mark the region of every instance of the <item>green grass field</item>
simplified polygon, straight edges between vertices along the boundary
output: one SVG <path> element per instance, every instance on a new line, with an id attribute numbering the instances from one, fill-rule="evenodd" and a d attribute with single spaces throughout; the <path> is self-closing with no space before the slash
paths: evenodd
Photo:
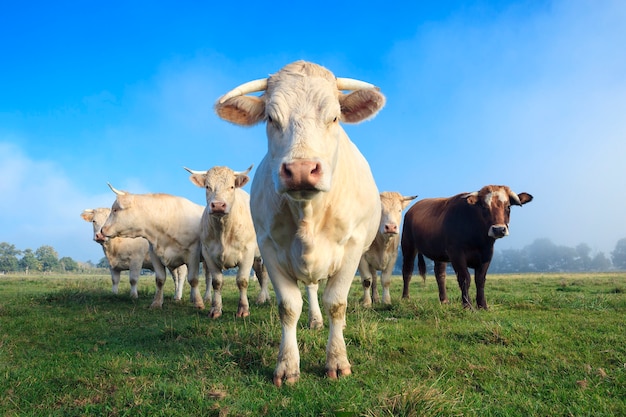
<path id="1" fill-rule="evenodd" d="M 0 276 L 0 416 L 192 416 L 329 416 L 626 416 L 626 273 L 599 274 L 521 275 L 488 275 L 486 290 L 490 311 L 463 311 L 455 278 L 448 280 L 451 305 L 439 305 L 434 277 L 429 276 L 425 285 L 417 278 L 411 284 L 411 300 L 400 300 L 401 278 L 395 276 L 392 285 L 393 306 L 360 307 L 361 286 L 356 278 L 350 294 L 345 336 L 354 375 L 334 381 L 324 377 L 326 330 L 312 331 L 307 328 L 306 304 L 299 331 L 302 379 L 294 386 L 273 387 L 272 379 L 281 333 L 274 297 L 269 305 L 255 306 L 258 284 L 250 285 L 251 316 L 245 319 L 235 319 L 237 296 L 234 278 L 227 276 L 223 316 L 216 320 L 207 319 L 207 311 L 196 311 L 188 301 L 172 302 L 173 284 L 168 279 L 163 310 L 148 310 L 154 291 L 153 277 L 142 277 L 139 300 L 130 299 L 127 275 L 123 277 L 119 295 L 111 295 L 109 276 Z"/>

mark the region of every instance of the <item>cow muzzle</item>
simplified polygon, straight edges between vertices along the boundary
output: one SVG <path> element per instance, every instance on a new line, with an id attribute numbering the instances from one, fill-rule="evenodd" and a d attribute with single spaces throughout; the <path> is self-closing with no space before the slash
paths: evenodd
<path id="1" fill-rule="evenodd" d="M 279 170 L 279 176 L 283 191 L 294 197 L 300 197 L 306 199 L 311 197 L 320 191 L 325 191 L 323 184 L 323 178 L 324 172 L 321 162 L 313 160 L 301 159 L 282 163 Z"/>
<path id="2" fill-rule="evenodd" d="M 384 226 L 383 230 L 385 234 L 398 234 L 399 230 L 398 229 L 398 225 L 394 223 L 385 223 Z"/>
<path id="3" fill-rule="evenodd" d="M 214 201 L 209 204 L 210 215 L 222 216 L 228 214 L 229 210 L 227 205 L 226 202 L 218 201 Z"/>
<path id="4" fill-rule="evenodd" d="M 506 236 L 509 234 L 508 227 L 505 225 L 492 225 L 489 230 L 488 235 L 493 238 L 498 239 Z"/>

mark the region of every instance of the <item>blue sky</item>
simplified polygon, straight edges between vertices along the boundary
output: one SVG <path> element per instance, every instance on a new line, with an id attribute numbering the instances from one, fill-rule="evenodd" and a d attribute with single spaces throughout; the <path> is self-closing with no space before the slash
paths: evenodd
<path id="1" fill-rule="evenodd" d="M 620 0 L 557 0 L 553 1 L 465 1 L 337 2 L 217 2 L 77 2 L 11 2 L 0 7 L 0 239 L 23 249 L 52 245 L 61 256 L 97 262 L 103 255 L 99 245 L 91 241 L 91 227 L 79 217 L 84 208 L 109 207 L 115 198 L 106 183 L 135 193 L 162 192 L 183 196 L 204 205 L 204 193 L 190 182 L 183 166 L 198 170 L 222 164 L 239 171 L 260 162 L 267 148 L 264 127 L 243 128 L 221 121 L 211 109 L 216 99 L 237 84 L 272 74 L 288 63 L 302 58 L 326 66 L 338 76 L 363 79 L 380 87 L 388 103 L 374 120 L 344 127 L 369 161 L 380 190 L 428 198 L 476 190 L 486 184 L 503 184 L 534 195 L 535 201 L 512 210 L 511 235 L 496 243 L 496 249 L 521 248 L 539 238 L 548 238 L 558 245 L 575 246 L 582 242 L 607 255 L 626 234 L 626 4 Z"/>

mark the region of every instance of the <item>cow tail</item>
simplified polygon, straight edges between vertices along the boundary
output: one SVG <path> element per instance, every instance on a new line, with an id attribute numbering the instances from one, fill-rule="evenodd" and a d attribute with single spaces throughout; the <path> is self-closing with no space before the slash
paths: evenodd
<path id="1" fill-rule="evenodd" d="M 426 266 L 425 262 L 424 257 L 421 253 L 418 253 L 418 270 L 420 275 L 422 276 L 423 282 L 425 282 L 426 278 Z"/>

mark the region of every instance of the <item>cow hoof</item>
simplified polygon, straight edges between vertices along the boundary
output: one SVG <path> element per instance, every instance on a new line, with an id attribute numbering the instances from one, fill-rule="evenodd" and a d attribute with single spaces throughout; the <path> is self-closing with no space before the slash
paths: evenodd
<path id="1" fill-rule="evenodd" d="M 299 375 L 290 375 L 292 376 L 288 376 L 284 377 L 284 379 L 285 384 L 289 385 L 293 385 L 299 381 Z M 283 377 L 275 375 L 273 379 L 274 386 L 281 387 L 283 382 Z"/>
<path id="2" fill-rule="evenodd" d="M 312 330 L 318 330 L 323 329 L 324 326 L 323 321 L 315 319 L 316 320 L 312 320 L 309 324 L 309 328 Z"/>
<path id="3" fill-rule="evenodd" d="M 220 317 L 221 317 L 222 313 L 221 311 L 213 311 L 213 310 L 208 314 L 209 318 L 216 319 Z"/>
<path id="4" fill-rule="evenodd" d="M 340 369 L 338 373 L 338 370 L 331 369 L 333 370 L 327 370 L 327 376 L 331 379 L 338 379 L 339 376 L 343 376 L 342 377 L 351 375 L 351 373 L 352 373 L 350 368 L 345 368 L 347 369 Z"/>
<path id="5" fill-rule="evenodd" d="M 158 303 L 152 303 L 149 308 L 152 309 L 158 309 L 162 308 L 162 304 Z"/>
<path id="6" fill-rule="evenodd" d="M 237 312 L 236 317 L 240 318 L 247 317 L 250 315 L 249 311 L 247 310 L 243 311 L 241 311 Z"/>

